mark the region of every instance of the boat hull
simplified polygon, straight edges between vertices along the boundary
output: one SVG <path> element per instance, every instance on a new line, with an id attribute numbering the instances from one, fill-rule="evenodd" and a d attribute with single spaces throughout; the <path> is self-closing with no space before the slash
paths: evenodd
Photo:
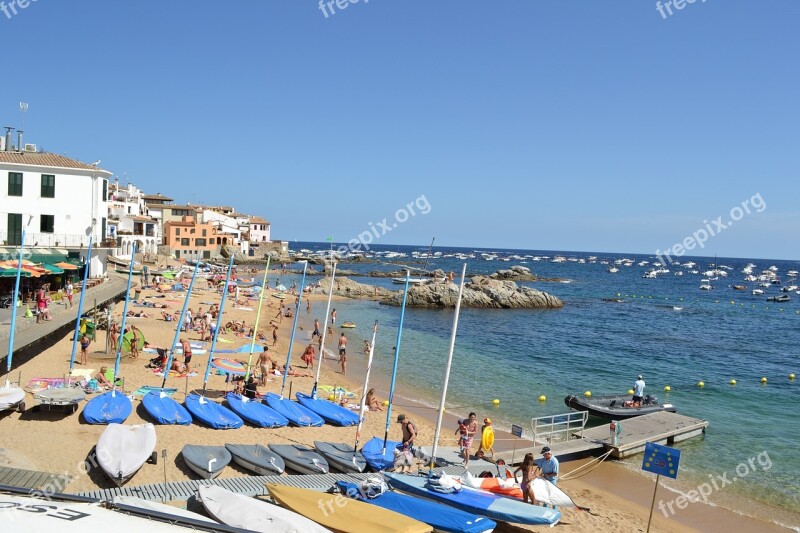
<path id="1" fill-rule="evenodd" d="M 574 395 L 570 395 L 565 398 L 565 404 L 571 408 L 580 411 L 586 411 L 592 416 L 613 420 L 623 420 L 633 418 L 639 416 L 663 411 L 670 412 L 676 412 L 676 408 L 671 404 L 663 404 L 659 403 L 651 404 L 645 404 L 640 407 L 623 407 L 624 402 L 630 400 L 630 396 L 618 396 L 614 395 L 596 396 L 587 398 Z"/>

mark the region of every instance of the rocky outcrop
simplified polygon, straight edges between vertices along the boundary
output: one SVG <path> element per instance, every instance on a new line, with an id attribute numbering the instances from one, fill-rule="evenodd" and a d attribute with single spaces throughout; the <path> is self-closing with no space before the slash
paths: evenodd
<path id="1" fill-rule="evenodd" d="M 345 277 L 336 276 L 334 283 L 333 295 L 357 298 L 361 297 L 378 298 L 386 298 L 395 294 L 387 289 L 366 284 L 362 284 Z M 319 286 L 314 288 L 314 293 L 328 294 L 331 281 L 331 277 L 326 277 L 320 281 Z"/>
<path id="2" fill-rule="evenodd" d="M 534 281 L 538 278 L 533 274 L 532 274 L 529 268 L 517 265 L 515 265 L 508 269 L 499 270 L 489 276 L 490 278 L 494 279 L 516 281 Z"/>
<path id="3" fill-rule="evenodd" d="M 465 286 L 461 305 L 465 307 L 488 308 L 561 308 L 564 304 L 559 298 L 533 288 L 518 286 L 515 282 L 495 279 L 484 276 L 475 276 Z M 409 287 L 407 305 L 413 307 L 443 308 L 455 307 L 458 297 L 458 284 L 445 282 L 443 283 L 428 283 Z M 392 294 L 381 302 L 390 305 L 402 305 L 402 292 Z"/>

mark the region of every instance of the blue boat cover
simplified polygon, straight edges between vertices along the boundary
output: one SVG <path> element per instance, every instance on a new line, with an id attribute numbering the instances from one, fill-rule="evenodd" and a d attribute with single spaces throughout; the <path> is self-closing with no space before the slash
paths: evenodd
<path id="1" fill-rule="evenodd" d="M 207 399 L 196 394 L 191 394 L 185 399 L 185 404 L 187 408 L 193 416 L 204 424 L 214 429 L 235 429 L 243 426 L 243 421 L 238 415 L 221 405 Z"/>
<path id="2" fill-rule="evenodd" d="M 364 444 L 361 451 L 368 464 L 374 471 L 379 472 L 392 467 L 394 463 L 394 450 L 403 444 L 397 441 L 386 440 L 386 453 L 382 453 L 384 443 L 383 439 L 374 436 L 371 440 Z"/>
<path id="3" fill-rule="evenodd" d="M 324 421 L 319 415 L 297 403 L 273 393 L 267 393 L 266 400 L 269 406 L 289 420 L 290 423 L 299 426 L 312 427 L 316 427 L 324 425 Z"/>
<path id="4" fill-rule="evenodd" d="M 492 520 L 434 502 L 394 492 L 386 492 L 373 498 L 363 497 L 358 484 L 343 481 L 337 481 L 336 485 L 342 493 L 348 496 L 409 517 L 428 524 L 438 531 L 457 533 L 477 533 L 493 530 L 497 524 Z"/>
<path id="5" fill-rule="evenodd" d="M 560 511 L 527 503 L 520 500 L 464 487 L 460 492 L 443 493 L 428 488 L 427 478 L 403 474 L 385 473 L 384 477 L 391 486 L 398 490 L 430 499 L 452 506 L 467 512 L 476 514 L 500 521 L 524 524 L 545 524 L 552 525 L 558 522 L 561 516 Z"/>
<path id="6" fill-rule="evenodd" d="M 120 391 L 109 391 L 94 398 L 88 402 L 84 408 L 83 415 L 87 423 L 92 424 L 106 424 L 115 423 L 122 424 L 132 412 L 132 403 L 130 399 Z"/>
<path id="7" fill-rule="evenodd" d="M 283 427 L 289 425 L 289 420 L 278 412 L 257 400 L 251 400 L 238 394 L 231 392 L 226 395 L 226 399 L 229 407 L 242 418 L 250 423 L 261 427 L 270 428 Z"/>
<path id="8" fill-rule="evenodd" d="M 350 426 L 357 425 L 359 420 L 358 413 L 325 399 L 315 399 L 309 395 L 297 391 L 296 395 L 298 402 L 303 406 L 317 414 L 330 424 L 341 426 Z"/>
<path id="9" fill-rule="evenodd" d="M 142 400 L 142 404 L 149 414 L 157 423 L 167 425 L 190 425 L 192 421 L 192 417 L 185 407 L 170 397 L 165 393 L 162 398 L 161 390 L 156 389 L 145 394 Z"/>

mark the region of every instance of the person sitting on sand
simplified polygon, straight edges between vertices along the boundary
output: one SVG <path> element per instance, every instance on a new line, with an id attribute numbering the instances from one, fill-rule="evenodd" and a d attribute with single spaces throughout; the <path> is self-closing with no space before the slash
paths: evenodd
<path id="1" fill-rule="evenodd" d="M 172 366 L 171 364 L 170 371 L 175 371 L 181 374 L 184 372 L 184 367 L 182 363 L 178 360 L 177 359 L 173 359 Z"/>
<path id="2" fill-rule="evenodd" d="M 250 399 L 256 399 L 259 395 L 257 390 L 257 386 L 253 375 L 250 375 L 246 383 L 243 388 L 243 395 Z"/>
<path id="3" fill-rule="evenodd" d="M 142 317 L 146 318 L 150 318 L 148 314 L 142 311 L 140 312 L 136 312 L 130 309 L 127 313 L 127 317 L 142 318 Z"/>
<path id="4" fill-rule="evenodd" d="M 289 376 L 298 377 L 313 377 L 312 373 L 298 371 L 293 367 L 290 364 L 289 368 L 288 373 Z M 286 369 L 285 365 L 283 366 L 284 370 Z"/>
<path id="5" fill-rule="evenodd" d="M 150 360 L 147 367 L 152 368 L 162 368 L 165 366 L 167 359 L 167 350 L 164 348 L 152 345 L 149 342 L 145 341 L 144 345 L 143 345 L 145 349 L 151 349 L 156 351 L 158 355 Z"/>
<path id="6" fill-rule="evenodd" d="M 375 395 L 375 389 L 371 388 L 367 393 L 365 401 L 365 407 L 372 411 L 382 411 L 381 407 L 378 400 Z"/>
<path id="7" fill-rule="evenodd" d="M 165 320 L 167 322 L 172 322 L 173 320 L 173 315 L 165 311 L 162 311 L 161 313 L 163 320 Z"/>
<path id="8" fill-rule="evenodd" d="M 114 388 L 110 380 L 107 376 L 108 369 L 107 366 L 101 366 L 100 370 L 96 373 L 94 377 L 97 381 L 99 386 L 109 389 Z"/>

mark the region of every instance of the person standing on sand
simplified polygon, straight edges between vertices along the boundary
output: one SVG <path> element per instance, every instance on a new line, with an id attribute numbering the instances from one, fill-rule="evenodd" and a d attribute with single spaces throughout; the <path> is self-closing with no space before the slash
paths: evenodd
<path id="1" fill-rule="evenodd" d="M 74 287 L 71 281 L 68 281 L 65 290 L 65 294 L 66 300 L 68 304 L 68 309 L 72 309 L 73 305 L 73 301 Z"/>
<path id="2" fill-rule="evenodd" d="M 307 314 L 310 314 L 311 310 L 311 302 L 310 297 L 307 301 L 307 307 L 306 305 Z"/>
<path id="3" fill-rule="evenodd" d="M 258 356 L 257 364 L 258 364 L 262 374 L 261 379 L 261 384 L 263 387 L 266 383 L 267 376 L 270 372 L 272 365 L 274 364 L 271 357 L 268 353 L 268 347 L 264 346 L 262 353 Z"/>
<path id="4" fill-rule="evenodd" d="M 131 325 L 131 330 L 132 336 L 130 344 L 130 353 L 131 357 L 136 358 L 139 356 L 138 345 L 140 339 L 139 332 L 135 325 Z"/>
<path id="5" fill-rule="evenodd" d="M 541 471 L 541 477 L 552 483 L 553 485 L 557 485 L 557 482 L 559 470 L 559 462 L 552 454 L 550 447 L 544 446 L 541 452 L 544 458 L 538 464 L 536 471 Z"/>
<path id="6" fill-rule="evenodd" d="M 415 426 L 405 414 L 400 414 L 397 418 L 397 423 L 400 423 L 403 437 L 402 446 L 408 446 L 413 455 L 413 445 L 414 441 L 417 436 L 417 430 Z"/>
<path id="7" fill-rule="evenodd" d="M 80 364 L 84 365 L 88 365 L 88 348 L 91 342 L 89 338 L 85 335 L 83 335 L 80 342 L 81 346 L 81 362 Z"/>
<path id="8" fill-rule="evenodd" d="M 273 346 L 275 346 L 277 342 L 278 338 L 278 325 L 274 323 L 271 325 L 273 326 L 273 330 L 272 334 L 273 338 Z"/>
<path id="9" fill-rule="evenodd" d="M 477 432 L 478 428 L 476 419 L 477 417 L 476 413 L 471 412 L 468 419 L 462 422 L 456 432 L 461 434 L 459 441 L 459 445 L 462 450 L 464 458 L 464 463 L 465 469 L 468 465 L 471 453 L 471 447 L 474 436 Z"/>
<path id="10" fill-rule="evenodd" d="M 118 344 L 119 330 L 119 325 L 115 321 L 111 320 L 108 330 L 108 334 L 110 346 L 110 350 L 113 352 L 116 352 Z"/>
<path id="11" fill-rule="evenodd" d="M 186 373 L 190 373 L 190 364 L 192 357 L 192 351 L 190 342 L 184 338 L 181 338 L 179 342 L 180 342 L 184 356 L 184 366 Z"/>
<path id="12" fill-rule="evenodd" d="M 339 339 L 339 344 L 338 344 L 340 359 L 342 370 L 342 374 L 346 376 L 346 363 L 347 359 L 346 354 L 347 339 L 344 333 L 342 333 Z"/>
<path id="13" fill-rule="evenodd" d="M 520 467 L 515 470 L 513 474 L 515 480 L 517 473 L 522 472 L 522 479 L 520 483 L 520 488 L 523 494 L 523 501 L 527 503 L 530 499 L 531 504 L 536 505 L 536 502 L 532 482 L 535 477 L 534 473 L 537 467 L 534 458 L 533 453 L 527 453 L 524 457 L 523 461 Z"/>

